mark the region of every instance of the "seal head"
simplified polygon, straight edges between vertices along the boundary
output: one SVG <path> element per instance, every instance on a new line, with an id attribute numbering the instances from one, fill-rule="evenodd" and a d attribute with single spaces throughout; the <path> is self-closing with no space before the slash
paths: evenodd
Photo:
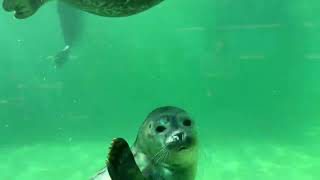
<path id="1" fill-rule="evenodd" d="M 194 120 L 189 116 L 187 112 L 179 108 L 170 106 L 164 106 L 156 109 L 149 114 L 140 129 L 133 148 L 133 152 L 137 163 L 145 176 L 146 177 L 161 177 L 164 179 L 194 179 L 197 163 L 197 147 L 198 141 Z"/>

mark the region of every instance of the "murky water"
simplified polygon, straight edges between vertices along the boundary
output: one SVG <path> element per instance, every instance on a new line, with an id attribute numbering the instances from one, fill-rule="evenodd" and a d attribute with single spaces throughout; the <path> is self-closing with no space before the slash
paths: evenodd
<path id="1" fill-rule="evenodd" d="M 75 41 L 70 53 L 69 59 L 61 68 L 56 68 L 53 61 L 53 56 L 64 47 L 64 40 L 55 2 L 49 3 L 30 18 L 25 20 L 12 19 L 12 14 L 0 11 L 0 43 L 0 179 L 12 180 L 21 179 L 27 180 L 42 179 L 48 180 L 65 179 L 72 180 L 87 179 L 103 167 L 109 144 L 113 137 L 123 137 L 133 144 L 139 126 L 150 111 L 159 106 L 172 105 L 186 109 L 197 121 L 201 142 L 199 168 L 197 180 L 274 180 L 279 179 L 302 180 L 316 180 L 320 178 L 318 170 L 320 166 L 319 140 L 320 136 L 320 87 L 319 83 L 320 73 L 320 24 L 319 1 L 274 1 L 250 0 L 238 2 L 230 1 L 194 1 L 166 1 L 149 11 L 127 18 L 106 18 L 79 12 L 81 26 L 76 25 Z"/>

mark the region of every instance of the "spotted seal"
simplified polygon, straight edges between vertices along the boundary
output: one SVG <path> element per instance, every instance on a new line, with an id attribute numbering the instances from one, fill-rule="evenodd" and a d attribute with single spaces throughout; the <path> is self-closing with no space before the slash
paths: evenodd
<path id="1" fill-rule="evenodd" d="M 101 16 L 112 17 L 123 17 L 132 15 L 137 14 L 153 7 L 164 0 L 58 0 L 63 1 L 77 8 L 90 13 Z M 15 17 L 19 19 L 23 19 L 27 18 L 31 16 L 43 5 L 48 2 L 53 0 L 3 0 L 3 9 L 9 12 L 14 11 L 15 13 Z"/>
<path id="2" fill-rule="evenodd" d="M 116 138 L 112 143 L 106 166 L 108 166 L 92 179 L 96 180 L 101 179 L 108 179 L 109 174 L 113 180 L 190 180 L 194 180 L 196 176 L 198 157 L 198 138 L 195 123 L 186 111 L 176 107 L 168 106 L 164 106 L 156 109 L 149 114 L 141 126 L 134 144 L 131 149 L 125 140 L 121 138 Z"/>

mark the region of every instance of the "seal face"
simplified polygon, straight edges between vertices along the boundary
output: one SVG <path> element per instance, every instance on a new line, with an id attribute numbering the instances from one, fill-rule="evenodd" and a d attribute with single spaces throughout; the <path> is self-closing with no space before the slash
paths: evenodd
<path id="1" fill-rule="evenodd" d="M 134 145 L 131 150 L 125 140 L 121 138 L 114 139 L 112 143 L 106 165 L 109 173 L 112 180 L 194 180 L 196 175 L 197 163 L 198 143 L 197 134 L 194 121 L 187 113 L 188 112 L 176 107 L 167 106 L 165 107 L 158 108 L 150 113 L 140 128 Z M 102 173 L 98 174 L 94 179 L 105 179 L 107 171 L 103 169 Z"/>
<path id="2" fill-rule="evenodd" d="M 150 113 L 143 124 L 140 128 L 138 135 L 133 148 L 133 152 L 135 156 L 135 159 L 138 165 L 147 179 L 153 179 L 158 178 L 168 180 L 170 179 L 175 180 L 181 179 L 190 180 L 195 178 L 198 157 L 197 156 L 198 151 L 197 147 L 198 141 L 195 123 L 191 117 L 189 116 L 187 112 L 179 108 L 170 106 L 162 107 L 156 109 Z"/>

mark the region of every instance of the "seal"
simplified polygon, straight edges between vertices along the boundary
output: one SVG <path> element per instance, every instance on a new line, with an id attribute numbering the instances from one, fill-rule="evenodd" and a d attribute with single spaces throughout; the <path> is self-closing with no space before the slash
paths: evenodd
<path id="1" fill-rule="evenodd" d="M 101 16 L 112 17 L 123 17 L 132 15 L 140 13 L 153 7 L 164 0 L 58 0 L 63 1 L 77 8 L 90 13 Z M 18 19 L 24 19 L 29 17 L 36 13 L 37 10 L 43 5 L 49 1 L 53 0 L 3 0 L 3 6 L 4 10 L 10 12 L 14 11 L 14 16 Z"/>
<path id="2" fill-rule="evenodd" d="M 171 106 L 165 106 L 153 110 L 146 118 L 140 128 L 136 139 L 132 148 L 130 149 L 125 140 L 121 138 L 117 138 L 112 143 L 107 163 L 106 164 L 107 167 L 99 173 L 93 179 L 97 180 L 107 176 L 107 172 L 111 176 L 112 180 L 127 180 L 125 179 L 139 180 L 143 179 L 148 180 L 194 180 L 196 176 L 198 159 L 198 140 L 195 122 L 193 120 L 186 111 L 180 108 Z"/>

